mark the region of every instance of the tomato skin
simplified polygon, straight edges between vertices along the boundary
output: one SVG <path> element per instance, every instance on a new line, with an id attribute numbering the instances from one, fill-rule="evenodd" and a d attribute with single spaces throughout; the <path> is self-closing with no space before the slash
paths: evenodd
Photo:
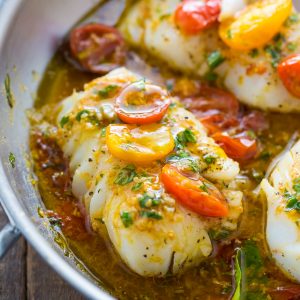
<path id="1" fill-rule="evenodd" d="M 300 98 L 300 54 L 295 54 L 289 56 L 282 61 L 278 66 L 278 74 L 287 90 L 294 96 L 298 98 Z"/>
<path id="2" fill-rule="evenodd" d="M 70 35 L 70 46 L 71 52 L 74 58 L 79 61 L 83 68 L 91 72 L 101 74 L 105 74 L 118 67 L 124 63 L 125 57 L 125 43 L 121 35 L 118 30 L 112 27 L 101 24 L 89 24 L 73 29 Z"/>
<path id="3" fill-rule="evenodd" d="M 115 157 L 119 159 L 133 163 L 144 165 L 166 157 L 175 147 L 175 143 L 169 127 L 159 124 L 141 125 L 141 126 L 122 124 L 112 124 L 107 127 L 106 134 L 106 142 L 109 152 Z"/>
<path id="4" fill-rule="evenodd" d="M 144 90 L 139 90 L 136 86 L 137 83 L 133 83 L 125 88 L 119 95 L 116 99 L 115 110 L 119 118 L 124 122 L 128 124 L 148 124 L 157 122 L 161 120 L 165 114 L 171 102 L 170 98 L 167 92 L 158 86 L 144 83 Z M 127 98 L 132 98 L 133 100 L 138 102 L 135 106 L 128 103 Z M 138 101 L 140 97 L 142 104 Z M 131 110 L 129 108 L 130 106 Z"/>
<path id="5" fill-rule="evenodd" d="M 203 3 L 197 0 L 185 0 L 177 6 L 174 17 L 175 23 L 185 34 L 189 35 L 193 35 L 197 34 L 203 30 L 210 27 L 212 25 L 217 22 L 221 9 L 221 0 L 208 0 Z"/>
<path id="6" fill-rule="evenodd" d="M 271 40 L 280 30 L 283 24 L 290 14 L 292 10 L 292 0 L 259 0 L 254 3 L 249 5 L 234 18 L 229 19 L 222 22 L 219 28 L 219 34 L 221 38 L 230 48 L 238 50 L 249 50 L 263 46 Z"/>
<path id="7" fill-rule="evenodd" d="M 194 180 L 187 177 L 180 173 L 178 169 L 174 166 L 170 164 L 166 164 L 162 170 L 161 179 L 167 191 L 168 192 L 174 195 L 177 200 L 184 206 L 188 208 L 192 211 L 198 214 L 203 216 L 214 217 L 224 217 L 228 215 L 228 206 L 226 201 L 221 193 L 218 189 L 200 175 L 198 180 Z M 204 186 L 204 184 L 207 189 L 207 193 L 199 187 Z"/>
<path id="8" fill-rule="evenodd" d="M 213 134 L 212 138 L 221 146 L 227 155 L 231 158 L 239 161 L 242 162 L 249 160 L 255 157 L 258 151 L 257 143 L 256 140 L 249 139 L 249 138 L 242 135 L 234 137 L 230 137 L 224 133 L 218 132 L 214 134 Z"/>

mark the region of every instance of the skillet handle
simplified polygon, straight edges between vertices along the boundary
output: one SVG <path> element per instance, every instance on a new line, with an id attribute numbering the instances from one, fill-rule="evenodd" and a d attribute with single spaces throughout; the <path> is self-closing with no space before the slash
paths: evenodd
<path id="1" fill-rule="evenodd" d="M 9 223 L 8 223 L 1 229 L 0 234 L 0 259 L 3 258 L 6 253 L 13 244 L 16 240 L 17 241 L 20 236 L 20 232 L 16 227 Z"/>

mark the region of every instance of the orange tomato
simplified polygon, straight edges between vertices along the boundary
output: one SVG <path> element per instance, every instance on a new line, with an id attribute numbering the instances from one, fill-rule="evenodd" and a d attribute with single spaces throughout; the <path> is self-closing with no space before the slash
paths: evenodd
<path id="1" fill-rule="evenodd" d="M 289 92 L 296 97 L 300 98 L 300 54 L 293 54 L 295 55 L 291 55 L 286 58 L 279 64 L 278 69 L 278 73 L 284 85 Z"/>
<path id="2" fill-rule="evenodd" d="M 203 216 L 216 217 L 224 217 L 228 215 L 228 205 L 224 197 L 220 191 L 211 183 L 199 175 L 198 179 L 196 180 L 190 178 L 181 173 L 176 167 L 170 164 L 166 164 L 162 170 L 161 179 L 166 189 L 169 193 L 173 194 L 177 201 L 192 211 L 198 214 Z"/>
<path id="3" fill-rule="evenodd" d="M 280 30 L 283 24 L 290 14 L 292 10 L 292 0 L 259 0 L 246 8 L 242 11 L 234 18 L 228 19 L 221 23 L 219 30 L 219 34 L 222 40 L 231 48 L 239 50 L 249 50 L 263 46 L 271 40 Z"/>
<path id="4" fill-rule="evenodd" d="M 112 124 L 107 127 L 106 134 L 106 143 L 111 154 L 120 159 L 130 162 L 140 164 L 146 164 L 165 157 L 175 148 L 175 144 L 169 127 L 159 124 L 141 125 L 141 126 L 121 124 Z"/>

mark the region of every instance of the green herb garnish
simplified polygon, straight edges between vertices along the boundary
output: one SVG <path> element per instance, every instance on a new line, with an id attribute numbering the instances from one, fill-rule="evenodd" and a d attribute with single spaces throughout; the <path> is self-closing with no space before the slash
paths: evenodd
<path id="1" fill-rule="evenodd" d="M 260 155 L 259 158 L 265 161 L 268 161 L 271 157 L 271 153 L 267 151 L 263 151 Z"/>
<path id="2" fill-rule="evenodd" d="M 218 74 L 217 74 L 214 72 L 210 71 L 206 73 L 203 77 L 203 79 L 209 82 L 215 82 L 218 78 Z"/>
<path id="3" fill-rule="evenodd" d="M 213 52 L 208 55 L 207 60 L 208 65 L 210 68 L 212 70 L 216 68 L 221 64 L 223 63 L 225 59 L 219 50 Z"/>
<path id="4" fill-rule="evenodd" d="M 83 110 L 79 112 L 78 112 L 76 116 L 76 119 L 79 123 L 81 120 L 82 116 L 86 115 L 87 117 L 90 113 L 91 112 L 87 110 Z"/>
<path id="5" fill-rule="evenodd" d="M 5 80 L 4 81 L 4 85 L 6 96 L 7 102 L 10 108 L 13 108 L 15 101 L 14 97 L 11 90 L 11 82 L 9 74 L 6 74 Z"/>
<path id="6" fill-rule="evenodd" d="M 215 163 L 215 162 L 217 158 L 213 155 L 209 154 L 205 154 L 203 157 L 204 161 L 209 165 Z"/>
<path id="7" fill-rule="evenodd" d="M 140 216 L 142 217 L 149 218 L 153 219 L 160 220 L 163 218 L 160 214 L 154 211 L 146 211 L 142 210 L 141 212 L 140 210 Z"/>
<path id="8" fill-rule="evenodd" d="M 134 185 L 133 186 L 131 189 L 133 191 L 137 191 L 141 189 L 143 185 L 143 182 L 139 182 Z"/>
<path id="9" fill-rule="evenodd" d="M 240 263 L 241 249 L 238 249 L 234 260 L 234 275 L 235 287 L 235 291 L 232 297 L 232 300 L 240 300 L 241 298 L 241 289 L 242 273 L 240 265 Z"/>
<path id="10" fill-rule="evenodd" d="M 200 186 L 199 187 L 201 190 L 207 193 L 208 193 L 208 189 L 206 184 L 203 182 L 204 183 Z"/>
<path id="11" fill-rule="evenodd" d="M 12 168 L 15 168 L 16 159 L 14 154 L 11 152 L 9 154 L 9 161 L 11 165 Z"/>
<path id="12" fill-rule="evenodd" d="M 106 127 L 103 127 L 101 130 L 101 137 L 105 137 L 106 135 Z"/>
<path id="13" fill-rule="evenodd" d="M 131 213 L 129 212 L 122 212 L 120 217 L 124 226 L 127 228 L 133 224 L 133 218 Z"/>
<path id="14" fill-rule="evenodd" d="M 175 144 L 176 142 L 176 148 L 178 149 L 182 149 L 189 143 L 196 143 L 196 138 L 193 132 L 189 129 L 185 129 L 185 130 L 178 133 L 176 137 Z"/>
<path id="15" fill-rule="evenodd" d="M 138 176 L 135 170 L 135 166 L 131 164 L 123 168 L 122 169 L 117 176 L 114 182 L 116 184 L 123 186 L 133 181 L 134 177 Z"/>
<path id="16" fill-rule="evenodd" d="M 281 59 L 281 51 L 277 47 L 270 45 L 269 45 L 264 48 L 264 49 L 270 56 L 272 60 L 271 63 L 271 65 L 275 68 L 277 67 Z"/>
<path id="17" fill-rule="evenodd" d="M 139 205 L 143 208 L 149 208 L 154 206 L 158 206 L 160 204 L 161 200 L 160 198 L 154 196 L 154 197 L 149 196 L 146 192 L 142 197 L 139 198 Z"/>
<path id="18" fill-rule="evenodd" d="M 291 193 L 287 191 L 285 191 L 284 196 L 286 198 L 287 202 L 285 209 L 286 211 L 290 211 L 295 210 L 299 212 L 300 212 L 300 178 L 297 178 L 293 180 L 293 193 Z"/>
<path id="19" fill-rule="evenodd" d="M 63 116 L 60 121 L 60 125 L 62 129 L 69 121 L 69 116 Z"/>
<path id="20" fill-rule="evenodd" d="M 98 96 L 99 94 L 100 98 L 105 99 L 103 98 L 108 98 L 108 96 L 109 96 L 111 92 L 115 91 L 118 87 L 117 85 L 109 85 L 104 88 L 98 91 Z"/>
<path id="21" fill-rule="evenodd" d="M 259 53 L 258 49 L 255 48 L 253 49 L 249 52 L 249 55 L 253 58 L 257 57 L 259 54 Z"/>
<path id="22" fill-rule="evenodd" d="M 229 231 L 225 229 L 215 230 L 211 229 L 213 230 L 209 230 L 209 234 L 212 239 L 217 241 L 228 238 L 230 234 L 230 232 Z"/>

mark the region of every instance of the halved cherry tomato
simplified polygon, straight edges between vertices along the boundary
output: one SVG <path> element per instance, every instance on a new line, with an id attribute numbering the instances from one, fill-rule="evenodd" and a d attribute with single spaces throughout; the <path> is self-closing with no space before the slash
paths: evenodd
<path id="1" fill-rule="evenodd" d="M 235 96 L 228 92 L 220 89 L 207 86 L 201 86 L 197 94 L 186 98 L 182 99 L 182 103 L 184 104 L 187 109 L 194 113 L 200 120 L 204 126 L 208 129 L 210 134 L 211 134 L 222 129 L 238 125 L 238 121 L 237 117 L 239 109 L 239 104 Z"/>
<path id="2" fill-rule="evenodd" d="M 283 24 L 290 14 L 292 10 L 292 0 L 259 0 L 254 3 L 249 5 L 243 10 L 233 19 L 229 19 L 221 23 L 219 30 L 219 34 L 222 40 L 231 48 L 239 50 L 248 50 L 260 47 L 269 42 L 280 30 Z"/>
<path id="3" fill-rule="evenodd" d="M 115 125 L 112 124 L 107 127 L 106 134 L 106 142 L 109 150 L 112 155 L 118 158 L 129 162 L 141 164 L 146 164 L 166 157 L 174 148 L 175 144 L 169 127 L 159 124 L 142 125 L 141 126 L 121 124 Z"/>
<path id="4" fill-rule="evenodd" d="M 237 116 L 239 109 L 239 104 L 235 96 L 228 92 L 217 88 L 206 86 L 202 86 L 199 90 L 197 95 L 193 95 L 193 96 L 182 99 L 182 101 L 186 108 L 193 112 L 196 116 L 201 117 L 203 116 L 203 113 L 209 110 L 217 110 L 232 116 Z"/>
<path id="5" fill-rule="evenodd" d="M 296 97 L 300 98 L 300 54 L 293 54 L 295 55 L 291 55 L 286 58 L 279 64 L 278 68 L 278 72 L 281 79 L 284 85 L 289 92 Z"/>
<path id="6" fill-rule="evenodd" d="M 157 122 L 161 120 L 165 114 L 171 102 L 170 97 L 167 92 L 167 91 L 158 86 L 145 83 L 144 80 L 142 80 L 133 83 L 126 87 L 119 95 L 116 100 L 115 109 L 118 116 L 123 122 L 131 124 L 146 124 L 153 123 Z"/>
<path id="7" fill-rule="evenodd" d="M 228 215 L 228 206 L 226 201 L 221 192 L 211 183 L 199 175 L 197 179 L 192 179 L 186 176 L 180 172 L 176 166 L 170 164 L 166 164 L 162 170 L 161 179 L 167 191 L 168 192 L 174 195 L 177 200 L 184 206 L 188 208 L 194 212 L 200 215 L 212 217 L 224 217 Z"/>
<path id="8" fill-rule="evenodd" d="M 88 24 L 73 30 L 70 35 L 70 47 L 72 54 L 86 70 L 96 73 L 103 74 L 107 73 L 123 64 L 125 59 L 125 43 L 119 31 L 112 27 L 101 24 Z"/>
<path id="9" fill-rule="evenodd" d="M 186 34 L 194 35 L 209 27 L 213 24 L 217 22 L 221 9 L 221 0 L 206 0 L 204 3 L 200 1 L 196 0 L 185 0 L 178 5 L 175 14 L 175 24 Z"/>
<path id="10" fill-rule="evenodd" d="M 258 149 L 256 140 L 254 140 L 242 135 L 233 137 L 231 137 L 224 133 L 218 132 L 214 134 L 213 134 L 212 138 L 222 147 L 225 152 L 230 158 L 235 159 L 239 161 L 245 161 L 253 158 L 256 156 Z"/>

